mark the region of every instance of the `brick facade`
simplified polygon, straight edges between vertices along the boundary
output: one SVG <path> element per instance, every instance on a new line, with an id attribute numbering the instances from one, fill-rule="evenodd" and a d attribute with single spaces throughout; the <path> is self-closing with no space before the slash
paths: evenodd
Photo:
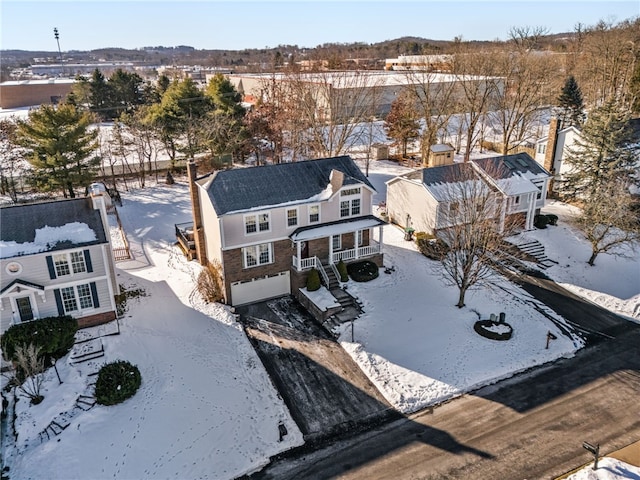
<path id="1" fill-rule="evenodd" d="M 86 328 L 110 322 L 116 318 L 116 313 L 112 311 L 83 317 L 77 319 L 78 324 L 79 328 Z"/>

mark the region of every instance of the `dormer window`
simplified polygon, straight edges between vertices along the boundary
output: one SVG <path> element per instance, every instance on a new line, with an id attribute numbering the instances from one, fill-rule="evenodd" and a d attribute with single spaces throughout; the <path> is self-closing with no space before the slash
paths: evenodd
<path id="1" fill-rule="evenodd" d="M 342 218 L 360 215 L 361 211 L 361 190 L 360 186 L 355 188 L 349 188 L 343 189 L 340 193 L 341 200 L 340 203 L 340 217 Z"/>

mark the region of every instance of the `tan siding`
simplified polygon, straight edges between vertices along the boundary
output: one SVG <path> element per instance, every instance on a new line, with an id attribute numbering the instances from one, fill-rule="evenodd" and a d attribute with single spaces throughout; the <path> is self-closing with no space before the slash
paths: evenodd
<path id="1" fill-rule="evenodd" d="M 403 227 L 409 226 L 418 231 L 433 233 L 436 223 L 437 203 L 426 190 L 422 184 L 418 184 L 404 179 L 400 179 L 389 184 L 387 188 L 387 210 L 392 221 Z M 406 225 L 407 221 L 407 214 L 410 214 L 410 225 Z"/>

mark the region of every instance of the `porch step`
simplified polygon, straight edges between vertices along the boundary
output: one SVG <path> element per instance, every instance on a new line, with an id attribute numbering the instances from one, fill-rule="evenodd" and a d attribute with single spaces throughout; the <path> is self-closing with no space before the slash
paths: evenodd
<path id="1" fill-rule="evenodd" d="M 514 244 L 520 251 L 534 259 L 541 269 L 546 269 L 558 263 L 557 261 L 548 258 L 545 253 L 545 247 L 539 241 L 535 240 L 525 242 L 518 244 Z"/>
<path id="2" fill-rule="evenodd" d="M 331 265 L 327 264 L 322 264 L 322 267 L 327 275 L 327 276 L 329 280 L 329 285 L 326 286 L 328 290 L 330 290 L 335 289 L 340 287 L 340 283 Z"/>
<path id="3" fill-rule="evenodd" d="M 80 343 L 75 344 L 70 355 L 70 362 L 73 364 L 84 362 L 104 356 L 104 347 L 100 338 L 96 338 Z"/>

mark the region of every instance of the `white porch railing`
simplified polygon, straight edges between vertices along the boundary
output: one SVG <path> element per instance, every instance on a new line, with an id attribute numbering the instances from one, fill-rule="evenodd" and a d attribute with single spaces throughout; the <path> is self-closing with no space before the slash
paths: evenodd
<path id="1" fill-rule="evenodd" d="M 337 263 L 341 260 L 345 261 L 350 260 L 357 259 L 369 256 L 380 253 L 380 244 L 375 242 L 370 245 L 347 250 L 343 250 L 338 252 L 334 252 L 332 256 L 331 263 Z"/>
<path id="2" fill-rule="evenodd" d="M 299 271 L 301 271 L 309 269 L 314 268 L 319 271 L 320 274 L 325 283 L 325 285 L 329 285 L 329 279 L 327 274 L 319 258 L 314 256 L 314 257 L 305 258 L 299 259 L 295 256 L 292 256 L 292 262 L 293 266 Z"/>

